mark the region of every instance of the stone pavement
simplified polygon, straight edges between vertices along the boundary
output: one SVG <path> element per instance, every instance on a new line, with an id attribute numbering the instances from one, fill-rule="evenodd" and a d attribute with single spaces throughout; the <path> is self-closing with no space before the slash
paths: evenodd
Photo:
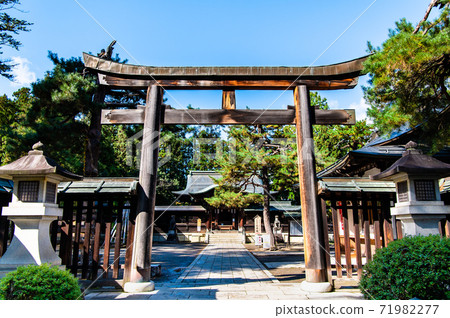
<path id="1" fill-rule="evenodd" d="M 176 283 L 207 284 L 239 284 L 256 282 L 258 283 L 271 282 L 275 283 L 279 281 L 249 252 L 244 248 L 242 244 L 230 243 L 223 243 L 221 244 L 209 244 L 187 269 L 183 273 L 178 279 Z"/>
<path id="2" fill-rule="evenodd" d="M 208 244 L 192 263 L 183 271 L 176 281 L 164 282 L 159 283 L 155 280 L 155 291 L 143 293 L 103 292 L 93 292 L 86 295 L 85 300 L 110 300 L 114 299 L 121 300 L 183 300 L 187 299 L 206 300 L 220 300 L 227 299 L 250 300 L 288 300 L 327 299 L 331 300 L 340 299 L 362 299 L 362 294 L 340 290 L 335 292 L 323 294 L 316 294 L 303 291 L 298 283 L 281 283 L 241 244 L 229 243 Z"/>

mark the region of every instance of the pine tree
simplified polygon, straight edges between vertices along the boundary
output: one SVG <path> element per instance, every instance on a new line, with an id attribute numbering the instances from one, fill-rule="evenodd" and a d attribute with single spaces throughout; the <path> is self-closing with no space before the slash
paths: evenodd
<path id="1" fill-rule="evenodd" d="M 396 28 L 389 31 L 389 38 L 383 43 L 381 48 L 375 48 L 369 43 L 369 50 L 372 54 L 365 63 L 365 72 L 369 73 L 371 86 L 365 88 L 365 98 L 371 107 L 368 113 L 381 133 L 387 134 L 403 127 L 413 127 L 420 125 L 423 132 L 423 141 L 428 142 L 436 150 L 448 144 L 450 133 L 450 110 L 449 78 L 450 72 L 450 37 L 449 0 L 432 0 L 423 19 L 414 28 L 413 24 L 403 19 L 396 23 Z M 428 21 L 429 15 L 433 8 L 438 8 L 440 12 L 439 16 L 432 21 Z"/>
<path id="2" fill-rule="evenodd" d="M 30 31 L 27 27 L 33 24 L 24 20 L 18 19 L 11 16 L 4 11 L 15 9 L 16 5 L 20 4 L 20 0 L 0 0 L 0 55 L 3 54 L 2 47 L 7 46 L 12 48 L 18 50 L 22 43 L 13 36 L 20 34 L 18 32 L 25 32 Z M 0 75 L 10 79 L 14 78 L 11 72 L 13 65 L 11 65 L 9 60 L 0 60 Z"/>
<path id="3" fill-rule="evenodd" d="M 296 151 L 293 126 L 232 126 L 227 134 L 229 138 L 223 156 L 217 160 L 220 168 L 221 179 L 216 180 L 219 186 L 216 191 L 214 197 L 206 199 L 209 204 L 215 207 L 244 208 L 253 203 L 263 203 L 263 221 L 266 234 L 270 234 L 270 247 L 275 249 L 275 241 L 270 222 L 270 207 L 271 191 L 280 191 L 292 189 L 294 184 L 298 182 L 296 167 Z M 250 192 L 257 186 L 263 189 L 262 194 Z"/>

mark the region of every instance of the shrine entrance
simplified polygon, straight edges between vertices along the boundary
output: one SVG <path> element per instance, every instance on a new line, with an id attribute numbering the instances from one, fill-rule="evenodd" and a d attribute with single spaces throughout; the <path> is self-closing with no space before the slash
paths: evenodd
<path id="1" fill-rule="evenodd" d="M 210 125 L 214 124 L 227 125 L 237 124 L 246 125 L 296 125 L 300 193 L 304 239 L 306 282 L 311 283 L 331 283 L 331 269 L 325 215 L 317 196 L 317 183 L 316 179 L 312 125 L 355 124 L 355 110 L 321 110 L 310 105 L 309 90 L 322 90 L 349 89 L 356 87 L 366 57 L 338 64 L 313 67 L 156 67 L 121 64 L 83 53 L 85 66 L 89 71 L 98 75 L 98 82 L 102 89 L 116 89 L 147 90 L 146 107 L 133 105 L 128 109 L 102 109 L 101 124 L 144 124 L 143 133 L 137 207 L 133 244 L 129 245 L 132 250 L 131 264 L 125 268 L 124 282 L 149 281 L 151 272 L 151 257 L 160 128 L 161 124 Z M 163 90 L 223 90 L 222 109 L 176 109 L 166 108 L 162 103 Z M 284 110 L 246 109 L 236 109 L 235 90 L 294 90 L 294 106 Z"/>

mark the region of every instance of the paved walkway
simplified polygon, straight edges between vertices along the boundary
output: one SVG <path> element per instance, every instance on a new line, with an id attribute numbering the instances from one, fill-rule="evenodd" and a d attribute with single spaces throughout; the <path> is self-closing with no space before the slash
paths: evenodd
<path id="1" fill-rule="evenodd" d="M 133 294 L 118 292 L 94 292 L 89 294 L 84 298 L 92 300 L 98 299 L 107 300 L 115 299 L 144 300 L 178 300 L 182 299 L 213 300 L 233 299 L 244 300 L 296 300 L 319 299 L 362 299 L 361 294 L 343 291 L 323 294 L 313 294 L 301 290 L 300 284 L 292 283 L 281 283 L 241 244 L 223 243 L 221 244 L 209 244 L 184 271 L 175 282 L 169 282 L 155 283 L 155 291 L 151 292 Z"/>
<path id="2" fill-rule="evenodd" d="M 223 244 L 209 244 L 184 272 L 178 279 L 176 283 L 207 284 L 239 284 L 256 282 L 259 283 L 277 283 L 278 281 L 253 255 L 244 248 L 242 244 L 225 243 Z"/>

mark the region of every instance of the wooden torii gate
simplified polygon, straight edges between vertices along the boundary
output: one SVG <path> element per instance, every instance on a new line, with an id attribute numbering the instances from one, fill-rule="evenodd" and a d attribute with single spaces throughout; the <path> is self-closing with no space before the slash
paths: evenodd
<path id="1" fill-rule="evenodd" d="M 147 89 L 146 106 L 135 109 L 124 109 L 102 110 L 102 124 L 144 124 L 139 181 L 139 194 L 132 257 L 131 271 L 125 275 L 124 281 L 137 282 L 150 281 L 151 257 L 160 128 L 161 124 L 195 124 L 199 125 L 216 124 L 296 124 L 298 161 L 304 240 L 306 281 L 310 283 L 331 283 L 331 277 L 327 271 L 326 256 L 327 235 L 317 193 L 312 125 L 335 124 L 355 124 L 355 110 L 320 110 L 310 106 L 309 90 L 353 89 L 357 84 L 365 57 L 333 65 L 310 67 L 157 67 L 122 64 L 83 53 L 85 67 L 98 74 L 98 83 L 110 89 Z M 172 90 L 223 90 L 222 109 L 193 110 L 166 109 L 162 104 L 163 89 Z M 235 90 L 293 90 L 295 107 L 284 110 L 247 110 L 236 109 Z"/>

